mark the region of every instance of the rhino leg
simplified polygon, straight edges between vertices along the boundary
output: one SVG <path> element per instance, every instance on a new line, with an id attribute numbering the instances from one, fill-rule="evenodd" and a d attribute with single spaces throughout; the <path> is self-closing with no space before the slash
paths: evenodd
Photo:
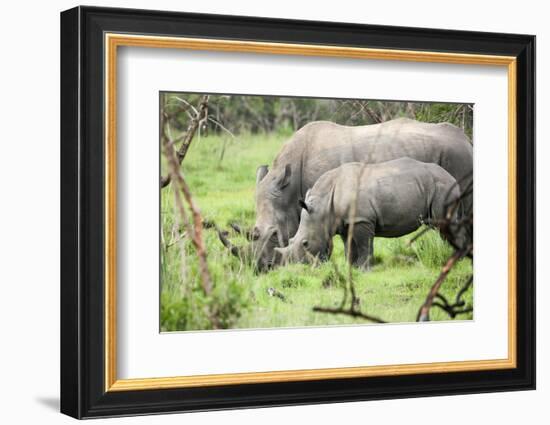
<path id="1" fill-rule="evenodd" d="M 354 224 L 351 247 L 351 251 L 349 254 L 349 258 L 352 264 L 365 270 L 370 270 L 373 260 L 373 253 L 374 225 L 366 222 L 359 222 Z"/>
<path id="2" fill-rule="evenodd" d="M 370 236 L 368 244 L 369 244 L 369 248 L 367 259 L 367 270 L 370 270 L 374 262 L 374 250 L 373 246 L 374 236 Z"/>

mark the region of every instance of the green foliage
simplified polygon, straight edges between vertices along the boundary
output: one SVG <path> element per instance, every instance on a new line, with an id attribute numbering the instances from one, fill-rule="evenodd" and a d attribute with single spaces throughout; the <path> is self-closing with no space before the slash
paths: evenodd
<path id="1" fill-rule="evenodd" d="M 212 255 L 210 260 L 212 278 L 216 284 L 211 294 L 206 296 L 202 288 L 197 265 L 198 260 L 187 240 L 180 248 L 173 245 L 162 251 L 163 262 L 170 266 L 161 268 L 161 331 L 178 330 L 203 330 L 215 328 L 225 329 L 234 327 L 243 311 L 248 307 L 249 298 L 247 288 L 239 278 L 238 267 L 234 266 L 232 259 L 227 257 L 223 267 L 212 266 Z M 185 260 L 186 272 L 182 272 L 182 259 L 180 250 L 187 252 Z M 213 246 L 211 238 L 208 246 Z"/>
<path id="2" fill-rule="evenodd" d="M 472 140 L 473 122 L 473 105 L 465 104 L 459 104 L 425 103 L 415 110 L 414 118 L 420 121 L 433 123 L 448 122 L 458 127 L 463 129 L 467 136 Z"/>
<path id="3" fill-rule="evenodd" d="M 323 277 L 321 285 L 324 289 L 331 288 L 345 288 L 347 282 L 346 278 L 332 261 L 333 268 L 330 269 L 327 274 Z"/>
<path id="4" fill-rule="evenodd" d="M 427 233 L 415 241 L 411 247 L 415 253 L 418 259 L 418 261 L 426 267 L 431 268 L 441 267 L 452 254 L 453 251 L 451 246 L 446 242 L 442 238 L 439 234 L 439 232 L 434 230 Z"/>
<path id="5" fill-rule="evenodd" d="M 215 286 L 211 296 L 206 297 L 202 291 L 195 252 L 175 214 L 173 187 L 169 186 L 161 191 L 161 294 L 160 317 L 162 331 L 213 329 L 214 325 L 221 328 L 257 328 L 354 324 L 365 323 L 360 319 L 313 312 L 313 306 L 337 307 L 342 299 L 348 271 L 342 242 L 338 236 L 334 240 L 334 251 L 330 261 L 315 267 L 302 264 L 292 264 L 264 274 L 256 274 L 250 264 L 242 262 L 230 254 L 221 244 L 214 229 L 205 229 L 203 234 L 208 254 L 208 264 Z M 245 229 L 254 225 L 254 203 L 255 171 L 259 164 L 270 164 L 286 139 L 285 131 L 263 134 L 243 133 L 234 138 L 222 133 L 198 137 L 191 146 L 182 168 L 187 181 L 204 218 L 212 221 L 226 230 L 230 222 L 237 222 Z M 414 321 L 419 308 L 451 250 L 435 231 L 431 230 L 410 246 L 408 242 L 414 235 L 393 239 L 375 238 L 376 263 L 369 273 L 354 268 L 353 276 L 361 308 L 366 312 L 392 322 Z M 472 271 L 471 260 L 465 259 L 454 268 L 443 286 L 442 293 L 451 300 Z M 434 308 L 431 313 L 431 320 L 450 320 L 446 313 Z M 237 245 L 246 243 L 244 237 L 230 232 L 230 239 Z M 467 304 L 472 305 L 473 290 L 469 290 L 465 297 Z M 269 287 L 284 295 L 284 300 L 270 294 Z M 220 151 L 225 142 L 226 153 L 220 162 Z M 217 324 L 211 322 L 212 313 L 217 317 Z M 471 313 L 457 318 L 465 319 L 473 317 Z"/>
<path id="6" fill-rule="evenodd" d="M 463 129 L 468 136 L 472 138 L 473 114 L 473 106 L 466 104 L 397 102 L 345 99 L 329 99 L 297 98 L 265 96 L 217 95 L 211 95 L 209 102 L 209 121 L 206 130 L 210 133 L 228 135 L 229 130 L 234 136 L 249 133 L 275 133 L 282 136 L 287 136 L 311 121 L 326 120 L 346 125 L 363 125 L 386 121 L 393 118 L 406 117 L 426 122 L 449 122 Z M 166 111 L 173 112 L 185 101 L 195 106 L 199 103 L 202 94 L 166 93 Z M 175 120 L 176 130 L 185 131 L 188 120 L 187 112 L 181 110 Z"/>

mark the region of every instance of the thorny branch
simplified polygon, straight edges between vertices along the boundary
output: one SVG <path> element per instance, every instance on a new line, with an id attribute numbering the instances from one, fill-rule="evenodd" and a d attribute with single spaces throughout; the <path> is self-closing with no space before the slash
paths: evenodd
<path id="1" fill-rule="evenodd" d="M 335 308 L 321 307 L 317 306 L 313 307 L 313 311 L 318 312 L 339 315 L 345 315 L 370 321 L 377 323 L 386 323 L 385 321 L 377 317 L 362 312 L 360 306 L 360 300 L 357 295 L 353 278 L 352 259 L 352 249 L 354 225 L 357 214 L 357 206 L 359 191 L 361 186 L 360 183 L 367 164 L 368 163 L 364 162 L 357 177 L 356 188 L 351 204 L 349 216 L 349 224 L 346 243 L 347 250 L 348 270 L 347 279 L 343 277 L 335 263 L 333 263 L 334 271 L 341 281 L 345 281 L 344 290 L 344 295 L 339 307 Z M 351 298 L 349 307 L 346 307 L 348 296 L 348 290 Z"/>
<path id="2" fill-rule="evenodd" d="M 200 212 L 192 197 L 188 186 L 180 170 L 180 165 L 174 145 L 166 135 L 163 138 L 163 148 L 165 156 L 167 160 L 169 172 L 168 176 L 174 183 L 174 194 L 177 208 L 181 217 L 187 233 L 191 236 L 191 240 L 196 250 L 199 262 L 199 269 L 201 277 L 203 291 L 205 295 L 209 295 L 212 291 L 213 285 L 207 262 L 207 254 L 202 236 L 203 224 Z M 182 193 L 192 213 L 193 227 L 187 216 L 182 199 L 181 195 Z"/>
<path id="3" fill-rule="evenodd" d="M 240 227 L 237 223 L 231 222 L 233 223 L 229 223 L 229 226 L 237 233 L 244 236 L 249 241 L 253 240 L 253 237 L 252 232 L 248 229 L 244 229 Z"/>
<path id="4" fill-rule="evenodd" d="M 315 306 L 317 307 L 313 307 L 313 311 L 317 312 L 333 314 L 338 315 L 345 315 L 370 321 L 376 323 L 386 323 L 386 322 L 374 316 L 369 315 L 361 312 L 356 309 L 351 308 L 347 309 L 339 308 L 327 308 L 321 307 Z"/>
<path id="5" fill-rule="evenodd" d="M 463 294 L 469 289 L 473 282 L 473 276 L 470 276 L 458 293 L 454 303 L 450 304 L 444 296 L 438 292 L 441 286 L 449 273 L 459 260 L 465 257 L 473 258 L 473 212 L 470 206 L 470 211 L 464 211 L 463 215 L 456 219 L 456 214 L 459 209 L 464 206 L 463 200 L 471 196 L 473 191 L 473 184 L 470 182 L 459 198 L 448 202 L 446 206 L 447 210 L 445 218 L 436 223 L 433 221 L 427 224 L 433 225 L 436 224 L 444 238 L 453 246 L 455 250 L 442 269 L 440 274 L 430 290 L 423 305 L 421 306 L 417 315 L 417 321 L 429 321 L 429 313 L 432 306 L 438 307 L 445 311 L 452 319 L 457 315 L 473 311 L 471 307 L 464 307 L 465 303 L 462 299 Z"/>
<path id="6" fill-rule="evenodd" d="M 220 240 L 225 247 L 229 249 L 232 254 L 232 255 L 239 256 L 239 249 L 231 243 L 227 237 L 227 231 L 223 231 L 219 229 L 217 231 Z"/>
<path id="7" fill-rule="evenodd" d="M 346 244 L 347 248 L 348 270 L 348 283 L 351 296 L 351 310 L 354 310 L 359 304 L 354 285 L 352 271 L 352 251 L 353 235 L 357 213 L 357 206 L 362 177 L 366 167 L 367 162 L 364 162 L 358 174 L 356 184 L 351 203 L 351 208 L 349 214 L 349 225 Z"/>
<path id="8" fill-rule="evenodd" d="M 177 99 L 183 102 L 183 107 L 187 112 L 189 108 L 193 109 L 194 115 L 190 117 L 191 119 L 188 127 L 185 133 L 180 138 L 172 140 L 166 136 L 166 127 L 173 116 L 173 114 L 168 114 L 163 108 L 161 111 L 161 118 L 160 122 L 161 130 L 161 137 L 163 141 L 171 140 L 172 145 L 177 144 L 181 139 L 182 143 L 179 149 L 175 152 L 176 156 L 176 163 L 179 168 L 188 151 L 194 136 L 198 129 L 208 121 L 208 104 L 209 96 L 205 94 L 200 101 L 198 109 L 182 99 L 178 98 Z M 166 176 L 161 176 L 160 185 L 162 189 L 170 184 L 172 176 L 170 173 Z"/>
<path id="9" fill-rule="evenodd" d="M 465 307 L 465 303 L 462 299 L 463 294 L 469 289 L 473 282 L 473 276 L 470 277 L 463 286 L 457 294 L 454 303 L 450 304 L 445 297 L 441 294 L 436 294 L 436 298 L 441 302 L 435 301 L 431 305 L 436 306 L 444 310 L 451 318 L 455 318 L 458 314 L 462 314 L 474 311 L 472 307 Z"/>
<path id="10" fill-rule="evenodd" d="M 466 255 L 467 251 L 465 250 L 456 250 L 443 267 L 441 272 L 435 283 L 433 285 L 429 292 L 427 297 L 424 303 L 420 309 L 416 321 L 429 321 L 429 311 L 433 304 L 434 299 L 438 294 L 439 289 L 449 273 L 458 261 Z"/>

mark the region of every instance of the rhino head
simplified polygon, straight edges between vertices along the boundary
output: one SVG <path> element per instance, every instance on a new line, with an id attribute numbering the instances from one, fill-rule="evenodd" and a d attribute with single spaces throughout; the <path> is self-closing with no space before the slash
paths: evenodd
<path id="1" fill-rule="evenodd" d="M 291 164 L 287 164 L 283 167 L 275 167 L 270 171 L 266 165 L 258 167 L 256 178 L 256 222 L 251 235 L 251 242 L 256 264 L 256 268 L 260 271 L 266 271 L 281 263 L 281 255 L 274 249 L 285 247 L 298 228 L 299 224 L 299 208 L 297 203 L 299 182 L 294 181 Z"/>
<path id="2" fill-rule="evenodd" d="M 298 190 L 300 182 L 294 182 L 291 164 L 287 164 L 283 167 L 276 166 L 270 171 L 267 165 L 262 165 L 257 169 L 256 178 L 256 223 L 248 236 L 250 240 L 250 245 L 246 247 L 236 247 L 220 234 L 220 238 L 224 244 L 235 255 L 242 258 L 246 256 L 253 259 L 256 270 L 261 272 L 266 271 L 281 263 L 281 254 L 274 249 L 285 247 L 298 228 L 299 222 Z"/>
<path id="3" fill-rule="evenodd" d="M 281 263 L 298 262 L 311 263 L 328 260 L 332 252 L 332 238 L 330 233 L 329 224 L 326 219 L 322 206 L 314 205 L 314 200 L 310 197 L 306 196 L 306 201 L 300 200 L 299 203 L 302 209 L 299 227 L 294 237 L 289 240 L 288 246 L 281 248 L 274 248 L 275 252 L 279 254 Z"/>

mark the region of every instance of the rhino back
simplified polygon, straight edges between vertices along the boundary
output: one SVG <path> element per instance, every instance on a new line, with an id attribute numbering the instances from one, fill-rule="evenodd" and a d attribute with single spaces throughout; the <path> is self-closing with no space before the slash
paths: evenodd
<path id="1" fill-rule="evenodd" d="M 468 139 L 461 130 L 450 124 L 432 124 L 401 118 L 380 124 L 351 127 L 323 121 L 311 123 L 301 129 L 293 141 L 297 142 L 295 152 L 289 158 L 300 157 L 303 191 L 309 189 L 322 174 L 345 163 L 356 162 L 380 163 L 403 157 L 409 157 L 422 162 L 431 162 L 439 164 L 446 169 L 458 180 L 472 172 L 472 147 Z"/>
<path id="2" fill-rule="evenodd" d="M 436 164 L 423 163 L 409 158 L 402 158 L 382 163 L 365 165 L 358 163 L 345 164 L 337 169 L 335 186 L 334 213 L 338 220 L 342 222 L 348 220 L 356 195 L 357 199 L 356 216 L 371 222 L 375 227 L 375 232 L 377 236 L 391 237 L 405 235 L 419 228 L 419 217 L 425 218 L 430 215 L 432 203 L 437 195 L 450 189 L 456 182 L 452 176 Z M 357 193 L 357 184 L 360 188 Z"/>

